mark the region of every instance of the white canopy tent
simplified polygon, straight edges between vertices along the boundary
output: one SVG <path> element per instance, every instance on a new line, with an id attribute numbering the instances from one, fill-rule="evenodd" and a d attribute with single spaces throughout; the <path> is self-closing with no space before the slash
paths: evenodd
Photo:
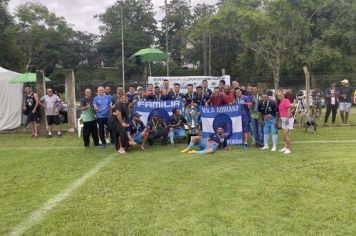
<path id="1" fill-rule="evenodd" d="M 10 130 L 18 128 L 21 124 L 22 110 L 23 92 L 23 84 L 11 84 L 10 81 L 20 74 L 0 67 L 0 131 Z"/>

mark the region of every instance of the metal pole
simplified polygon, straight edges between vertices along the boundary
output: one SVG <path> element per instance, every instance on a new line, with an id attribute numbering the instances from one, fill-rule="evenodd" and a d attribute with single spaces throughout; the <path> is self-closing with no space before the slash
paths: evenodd
<path id="1" fill-rule="evenodd" d="M 165 12 L 166 20 L 165 18 L 166 30 L 166 50 L 167 58 L 166 62 L 167 66 L 167 77 L 169 77 L 169 58 L 170 60 L 169 53 L 169 44 L 168 39 L 169 41 L 168 32 L 169 27 L 168 24 L 168 9 L 167 0 L 165 0 Z"/>
<path id="2" fill-rule="evenodd" d="M 125 92 L 125 63 L 124 46 L 124 14 L 123 7 L 124 1 L 122 1 L 121 4 L 121 33 L 122 55 L 122 85 Z"/>

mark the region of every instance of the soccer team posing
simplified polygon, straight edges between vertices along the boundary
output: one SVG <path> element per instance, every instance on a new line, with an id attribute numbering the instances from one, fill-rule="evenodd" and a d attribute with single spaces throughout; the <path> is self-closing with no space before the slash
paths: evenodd
<path id="1" fill-rule="evenodd" d="M 226 139 L 224 132 L 224 127 L 220 127 L 208 139 L 203 139 L 198 132 L 190 133 L 190 131 L 199 128 L 199 116 L 191 117 L 191 113 L 199 114 L 199 106 L 217 106 L 239 104 L 241 109 L 243 136 L 243 148 L 247 149 L 249 141 L 254 142 L 257 147 L 264 150 L 269 149 L 269 137 L 272 136 L 272 151 L 277 151 L 277 130 L 280 121 L 283 132 L 283 137 L 285 145 L 279 152 L 290 155 L 291 151 L 289 133 L 293 129 L 294 121 L 292 112 L 293 104 L 290 93 L 277 92 L 275 98 L 268 94 L 260 94 L 256 86 L 243 87 L 237 81 L 233 81 L 232 86 L 226 85 L 224 80 L 219 81 L 219 86 L 214 88 L 213 91 L 209 89 L 207 80 L 203 81 L 201 85 L 194 88 L 192 84 L 187 85 L 187 94 L 180 93 L 180 84 L 174 84 L 173 88 L 169 88 L 169 81 L 164 79 L 163 89 L 148 83 L 146 92 L 141 86 L 136 87 L 130 86 L 129 92 L 125 93 L 123 87 L 118 87 L 115 95 L 111 95 L 111 87 L 99 87 L 94 98 L 91 89 L 85 89 L 84 96 L 79 106 L 82 112 L 84 146 L 88 149 L 91 135 L 95 146 L 105 147 L 108 141 L 114 145 L 117 152 L 123 154 L 129 147 L 140 144 L 140 148 L 144 150 L 146 142 L 152 145 L 155 139 L 159 139 L 162 145 L 166 145 L 169 139 L 170 144 L 174 146 L 176 138 L 188 138 L 188 147 L 181 152 L 202 154 L 212 153 L 221 148 L 227 148 Z M 62 104 L 58 96 L 53 93 L 52 89 L 47 89 L 47 94 L 40 99 L 29 87 L 25 88 L 25 107 L 32 130 L 32 136 L 37 137 L 37 125 L 39 118 L 39 106 L 45 107 L 47 120 L 49 126 L 48 137 L 52 137 L 52 125 L 57 125 L 57 135 L 61 136 L 59 125 L 59 110 Z M 137 101 L 164 101 L 166 100 L 182 100 L 184 105 L 183 112 L 176 108 L 172 110 L 172 115 L 167 123 L 157 112 L 153 113 L 146 126 L 140 119 L 141 115 L 132 111 Z M 333 105 L 333 96 L 339 96 L 339 92 L 330 88 L 332 96 L 327 95 L 328 105 Z M 192 150 L 193 146 L 198 146 L 200 151 Z M 187 127 L 189 131 L 185 132 Z"/>

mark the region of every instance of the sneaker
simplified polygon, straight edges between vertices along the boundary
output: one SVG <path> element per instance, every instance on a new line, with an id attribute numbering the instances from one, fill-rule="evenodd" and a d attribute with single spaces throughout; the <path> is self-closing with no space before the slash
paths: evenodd
<path id="1" fill-rule="evenodd" d="M 58 137 L 62 137 L 62 134 L 60 133 L 58 133 Z"/>
<path id="2" fill-rule="evenodd" d="M 288 149 L 287 148 L 284 152 L 284 154 L 290 154 L 292 152 Z"/>
<path id="3" fill-rule="evenodd" d="M 285 147 L 282 149 L 278 151 L 280 152 L 284 152 L 288 149 Z"/>
<path id="4" fill-rule="evenodd" d="M 122 150 L 119 150 L 118 153 L 123 154 L 127 153 L 126 152 L 123 148 Z"/>
<path id="5" fill-rule="evenodd" d="M 181 151 L 179 152 L 183 153 L 187 153 L 189 150 L 189 148 L 187 148 Z"/>
<path id="6" fill-rule="evenodd" d="M 248 144 L 243 144 L 243 149 L 248 149 Z"/>
<path id="7" fill-rule="evenodd" d="M 49 134 L 48 133 L 47 138 L 52 138 L 52 136 L 53 135 Z"/>
<path id="8" fill-rule="evenodd" d="M 189 154 L 196 154 L 198 152 L 196 150 L 192 150 L 187 153 Z"/>
<path id="9" fill-rule="evenodd" d="M 270 148 L 268 146 L 264 146 L 260 149 L 262 150 L 266 150 Z"/>
<path id="10" fill-rule="evenodd" d="M 274 147 L 270 150 L 273 152 L 275 152 L 277 149 L 278 148 Z"/>

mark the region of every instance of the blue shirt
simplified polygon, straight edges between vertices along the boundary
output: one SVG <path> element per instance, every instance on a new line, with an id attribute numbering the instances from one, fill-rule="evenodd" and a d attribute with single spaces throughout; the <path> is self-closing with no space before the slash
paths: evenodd
<path id="1" fill-rule="evenodd" d="M 251 120 L 250 119 L 250 112 L 249 108 L 247 104 L 241 104 L 241 112 L 242 120 L 247 121 Z M 243 95 L 239 98 L 236 98 L 235 101 L 236 104 L 240 104 L 241 101 L 244 101 L 244 103 L 250 103 L 252 102 L 250 98 L 250 97 Z"/>
<path id="2" fill-rule="evenodd" d="M 213 142 L 217 143 L 219 148 L 224 147 L 224 149 L 227 145 L 227 138 L 223 135 L 219 135 L 215 133 L 209 136 L 209 141 L 213 141 Z"/>
<path id="3" fill-rule="evenodd" d="M 93 101 L 93 103 L 98 109 L 97 113 L 96 113 L 98 118 L 107 118 L 110 116 L 110 112 L 111 96 L 108 96 L 104 95 L 103 97 L 99 96 L 96 96 Z"/>
<path id="4" fill-rule="evenodd" d="M 136 122 L 132 120 L 130 120 L 129 125 L 129 131 L 132 136 L 143 132 L 145 128 L 145 126 L 142 121 Z"/>

